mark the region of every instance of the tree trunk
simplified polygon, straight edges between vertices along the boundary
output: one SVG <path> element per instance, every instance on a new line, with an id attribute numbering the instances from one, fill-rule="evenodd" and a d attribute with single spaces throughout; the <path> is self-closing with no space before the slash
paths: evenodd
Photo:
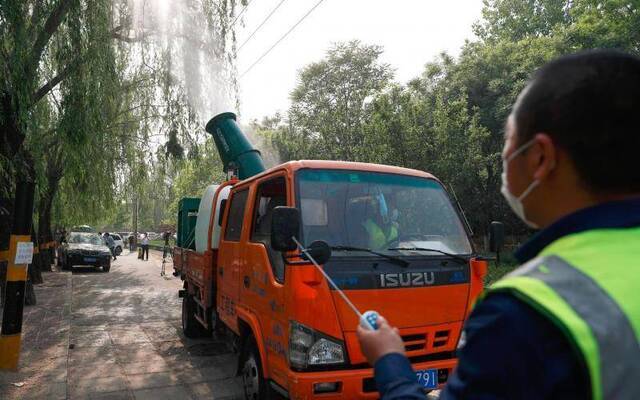
<path id="1" fill-rule="evenodd" d="M 41 275 L 42 270 L 46 270 L 45 258 L 42 252 L 34 250 L 34 253 L 32 263 L 29 267 L 29 278 L 33 284 L 39 284 L 43 283 L 42 273 Z M 40 244 L 33 228 L 32 230 L 31 239 L 36 249 L 39 249 Z"/>
<path id="2" fill-rule="evenodd" d="M 9 241 L 12 224 L 13 206 L 13 199 L 1 194 L 4 193 L 10 193 L 13 191 L 12 186 L 13 188 L 12 182 L 3 182 L 3 187 L 0 188 L 0 251 L 8 250 L 9 246 Z M 0 305 L 4 305 L 4 289 L 6 277 L 7 262 L 3 261 L 0 261 Z"/>
<path id="3" fill-rule="evenodd" d="M 54 240 L 51 224 L 52 208 L 53 202 L 59 187 L 59 183 L 62 176 L 59 159 L 51 160 L 47 163 L 47 186 L 40 198 L 38 204 L 39 217 L 38 222 L 38 240 L 40 244 L 47 244 Z M 49 271 L 54 261 L 54 247 L 48 247 L 40 251 L 42 262 L 42 266 L 45 271 Z"/>

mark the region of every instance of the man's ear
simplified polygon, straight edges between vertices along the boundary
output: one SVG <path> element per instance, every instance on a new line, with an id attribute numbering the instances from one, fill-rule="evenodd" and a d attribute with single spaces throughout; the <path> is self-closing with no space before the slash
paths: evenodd
<path id="1" fill-rule="evenodd" d="M 527 156 L 529 165 L 533 171 L 533 177 L 535 180 L 542 181 L 548 177 L 556 167 L 558 153 L 555 145 L 551 137 L 545 133 L 538 133 L 534 135 L 535 142 Z"/>

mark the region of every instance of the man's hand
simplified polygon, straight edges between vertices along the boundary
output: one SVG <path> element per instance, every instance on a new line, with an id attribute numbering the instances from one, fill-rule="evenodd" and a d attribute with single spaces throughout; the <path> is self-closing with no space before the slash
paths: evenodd
<path id="1" fill-rule="evenodd" d="M 381 315 L 376 322 L 378 326 L 378 330 L 367 330 L 358 325 L 357 334 L 360 344 L 363 353 L 372 366 L 382 357 L 391 353 L 399 353 L 404 354 L 404 345 L 397 328 L 392 328 Z"/>

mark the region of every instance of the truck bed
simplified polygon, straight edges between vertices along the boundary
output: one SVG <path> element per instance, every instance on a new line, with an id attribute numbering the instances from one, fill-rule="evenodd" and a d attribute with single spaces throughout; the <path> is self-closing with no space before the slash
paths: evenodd
<path id="1" fill-rule="evenodd" d="M 173 262 L 175 274 L 188 283 L 189 292 L 194 294 L 196 300 L 205 308 L 213 307 L 215 303 L 215 290 L 216 284 L 215 263 L 217 250 L 209 250 L 199 254 L 196 250 L 173 247 Z"/>

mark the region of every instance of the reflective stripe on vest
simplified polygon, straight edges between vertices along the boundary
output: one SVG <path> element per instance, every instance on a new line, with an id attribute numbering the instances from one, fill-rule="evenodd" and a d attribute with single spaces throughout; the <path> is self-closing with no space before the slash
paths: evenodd
<path id="1" fill-rule="evenodd" d="M 369 236 L 369 248 L 376 250 L 380 250 L 387 244 L 398 238 L 398 232 L 396 226 L 391 226 L 389 229 L 389 234 L 385 236 L 384 230 L 380 227 L 373 221 L 371 219 L 367 219 L 363 224 Z"/>
<path id="2" fill-rule="evenodd" d="M 558 256 L 551 255 L 532 260 L 497 283 L 490 291 L 509 291 L 547 316 L 563 330 L 585 359 L 591 378 L 592 394 L 594 399 L 640 399 L 640 346 L 631 323 L 619 305 L 593 279 Z M 541 298 L 542 291 L 536 292 L 534 286 L 521 279 L 533 279 L 543 283 L 565 302 L 586 325 L 587 333 L 579 321 L 573 321 L 561 313 L 563 305 L 548 296 Z M 595 345 L 590 342 L 595 339 Z"/>

